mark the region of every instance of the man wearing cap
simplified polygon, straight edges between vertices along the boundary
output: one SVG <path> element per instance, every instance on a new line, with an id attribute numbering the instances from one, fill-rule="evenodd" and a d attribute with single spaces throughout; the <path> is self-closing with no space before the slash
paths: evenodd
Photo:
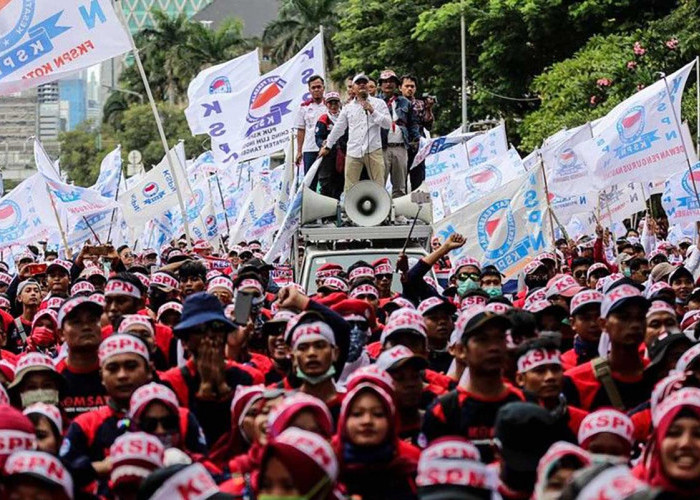
<path id="1" fill-rule="evenodd" d="M 344 182 L 343 172 L 347 147 L 348 135 L 347 130 L 323 160 L 319 168 L 320 194 L 338 199 L 343 192 Z M 339 92 L 327 92 L 324 99 L 327 111 L 319 117 L 316 123 L 315 134 L 316 145 L 320 148 L 327 139 L 340 115 L 341 104 Z"/>
<path id="2" fill-rule="evenodd" d="M 661 300 L 651 301 L 650 306 L 646 314 L 646 326 L 644 344 L 648 350 L 657 338 L 663 335 L 680 333 L 681 329 L 673 306 Z"/>
<path id="3" fill-rule="evenodd" d="M 604 296 L 600 292 L 593 290 L 581 290 L 571 299 L 569 322 L 575 334 L 573 348 L 563 353 L 561 357 L 562 364 L 565 371 L 569 369 L 587 362 L 598 356 L 598 346 L 602 330 L 599 323 L 600 313 L 600 307 Z"/>
<path id="4" fill-rule="evenodd" d="M 319 75 L 313 75 L 309 77 L 308 84 L 310 98 L 302 103 L 299 110 L 295 121 L 296 135 L 296 147 L 297 153 L 295 164 L 299 165 L 303 161 L 304 173 L 308 171 L 318 155 L 318 148 L 315 138 L 315 130 L 316 124 L 319 118 L 326 110 L 324 99 L 325 83 L 323 77 Z M 310 187 L 312 190 L 316 191 L 316 178 Z"/>
<path id="5" fill-rule="evenodd" d="M 609 336 L 610 350 L 607 358 L 597 358 L 569 370 L 565 374 L 564 393 L 571 404 L 588 411 L 592 411 L 601 407 L 615 407 L 621 410 L 629 410 L 648 399 L 653 384 L 644 373 L 644 363 L 639 352 L 639 347 L 644 339 L 646 323 L 646 313 L 650 304 L 633 285 L 623 284 L 609 290 L 604 296 L 601 306 L 601 317 L 599 321 L 602 330 Z"/>
<path id="6" fill-rule="evenodd" d="M 148 289 L 148 309 L 152 317 L 155 317 L 160 307 L 166 303 L 179 300 L 179 293 L 180 283 L 175 274 L 170 271 L 159 270 L 151 274 L 150 283 Z"/>
<path id="7" fill-rule="evenodd" d="M 347 154 L 345 164 L 345 179 L 344 192 L 349 191 L 360 179 L 363 167 L 366 167 L 371 180 L 384 187 L 385 168 L 382 150 L 381 129 L 388 129 L 391 125 L 391 118 L 387 107 L 383 100 L 368 95 L 366 86 L 369 78 L 361 72 L 353 78 L 353 88 L 355 96 L 342 110 L 325 144 L 319 152 L 319 156 L 326 156 L 348 129 Z"/>
<path id="8" fill-rule="evenodd" d="M 75 418 L 68 428 L 60 453 L 61 458 L 69 467 L 81 486 L 86 485 L 95 480 L 105 482 L 111 471 L 111 462 L 105 459 L 110 447 L 121 432 L 119 422 L 127 415 L 132 394 L 141 386 L 149 382 L 152 376 L 148 348 L 144 342 L 131 334 L 115 334 L 104 340 L 99 347 L 99 357 L 101 378 L 109 399 L 107 404 Z"/>
<path id="9" fill-rule="evenodd" d="M 71 283 L 71 273 L 73 265 L 70 261 L 56 259 L 49 264 L 46 271 L 47 277 L 47 291 L 51 296 L 68 297 L 69 290 Z"/>
<path id="10" fill-rule="evenodd" d="M 435 371 L 446 374 L 453 359 L 447 349 L 447 345 L 451 334 L 454 328 L 453 315 L 456 311 L 455 306 L 446 299 L 439 297 L 430 297 L 419 304 L 418 311 L 423 317 L 426 328 L 429 352 L 428 357 L 430 368 Z"/>
<path id="11" fill-rule="evenodd" d="M 387 69 L 380 74 L 379 82 L 382 92 L 377 96 L 384 100 L 390 113 L 392 122 L 390 128 L 382 130 L 382 145 L 384 149 L 385 181 L 391 176 L 393 198 L 405 195 L 407 191 L 408 157 L 409 149 L 415 150 L 420 137 L 418 121 L 410 101 L 397 92 L 400 81 L 394 71 Z"/>
<path id="12" fill-rule="evenodd" d="M 162 380 L 173 388 L 182 406 L 190 409 L 200 422 L 209 443 L 213 443 L 222 435 L 230 429 L 230 413 L 229 408 L 234 391 L 238 385 L 252 385 L 253 377 L 239 367 L 227 365 L 225 359 L 225 342 L 228 334 L 236 327 L 225 315 L 220 302 L 214 296 L 201 292 L 190 295 L 184 303 L 181 322 L 174 328 L 174 333 L 183 343 L 190 355 L 184 366 L 172 368 L 161 375 Z"/>
<path id="13" fill-rule="evenodd" d="M 17 355 L 25 349 L 28 337 L 30 336 L 33 320 L 39 308 L 42 298 L 41 287 L 39 283 L 33 279 L 29 279 L 19 283 L 17 290 L 17 301 L 21 309 L 21 314 L 14 318 L 13 326 L 8 337 L 7 344 L 7 349 Z"/>
<path id="14" fill-rule="evenodd" d="M 668 282 L 676 294 L 676 312 L 681 319 L 687 311 L 687 300 L 691 293 L 694 287 L 694 279 L 692 273 L 682 265 L 675 268 L 669 275 Z"/>
<path id="15" fill-rule="evenodd" d="M 462 341 L 468 368 L 461 377 L 458 388 L 438 398 L 426 413 L 422 431 L 428 442 L 445 435 L 458 435 L 475 442 L 479 448 L 485 463 L 490 463 L 494 457 L 490 441 L 494 434 L 494 426 L 498 409 L 510 402 L 525 400 L 523 393 L 509 384 L 505 384 L 502 374 L 507 355 L 506 332 L 511 326 L 511 320 L 487 310 L 484 306 L 472 306 L 461 313 L 455 326 L 456 331 L 462 332 Z"/>
<path id="16" fill-rule="evenodd" d="M 3 481 L 3 497 L 10 499 L 41 499 L 70 500 L 74 499 L 74 480 L 59 459 L 45 452 L 39 451 L 20 451 L 11 455 L 6 462 L 2 471 Z"/>

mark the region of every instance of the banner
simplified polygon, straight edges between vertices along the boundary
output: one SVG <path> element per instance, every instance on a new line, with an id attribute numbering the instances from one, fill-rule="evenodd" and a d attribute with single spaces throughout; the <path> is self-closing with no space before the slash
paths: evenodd
<path id="1" fill-rule="evenodd" d="M 180 187 L 185 186 L 185 174 L 181 166 L 184 162 L 184 143 L 180 142 L 170 151 L 175 170 L 171 168 L 166 155 L 158 165 L 142 176 L 136 184 L 119 197 L 118 203 L 121 207 L 124 219 L 131 228 L 137 228 L 142 227 L 152 218 L 175 206 L 179 206 L 176 189 L 175 176 Z"/>
<path id="2" fill-rule="evenodd" d="M 0 199 L 0 247 L 4 248 L 14 245 L 35 244 L 39 240 L 46 237 L 50 232 L 58 232 L 55 218 L 51 212 L 51 207 L 47 206 L 45 185 L 44 180 L 40 174 L 34 174 L 14 188 L 11 192 Z"/>
<path id="3" fill-rule="evenodd" d="M 541 171 L 536 172 L 523 174 L 510 182 L 497 191 L 465 207 L 434 225 L 434 231 L 443 241 L 455 232 L 464 234 L 467 239 L 466 245 L 452 252 L 455 259 L 462 255 L 477 258 L 483 265 L 492 264 L 508 277 L 517 273 L 536 255 L 551 247 L 552 237 L 550 223 L 544 223 L 547 217 L 547 207 Z"/>
<path id="4" fill-rule="evenodd" d="M 122 169 L 121 147 L 119 144 L 115 149 L 106 156 L 101 162 L 100 173 L 96 183 L 90 188 L 100 193 L 104 197 L 113 199 L 116 195 L 117 187 L 120 181 Z"/>
<path id="5" fill-rule="evenodd" d="M 43 0 L 1 0 L 0 5 L 0 95 L 12 93 L 56 80 L 110 58 L 131 50 L 130 42 L 111 5 L 111 0 L 62 0 L 58 2 Z"/>
<path id="6" fill-rule="evenodd" d="M 698 204 L 695 192 L 696 188 L 700 193 L 700 163 L 695 163 L 692 168 L 692 178 L 691 173 L 687 168 L 683 171 L 673 175 L 666 181 L 664 192 L 662 198 L 662 205 L 667 215 L 670 224 L 678 224 L 683 225 L 700 221 L 700 207 Z M 694 189 L 693 180 L 696 184 Z"/>
<path id="7" fill-rule="evenodd" d="M 565 197 L 558 196 L 550 192 L 550 208 L 557 217 L 560 223 L 566 225 L 574 215 L 592 211 L 596 208 L 597 196 L 593 193 L 584 194 Z"/>
<path id="8" fill-rule="evenodd" d="M 594 179 L 588 166 L 575 151 L 574 147 L 581 142 L 592 139 L 592 127 L 587 124 L 574 133 L 551 145 L 540 150 L 545 168 L 549 191 L 563 197 L 578 195 L 595 190 L 595 185 L 591 183 Z"/>
<path id="9" fill-rule="evenodd" d="M 310 97 L 308 90 L 308 79 L 316 73 L 324 77 L 323 56 L 323 41 L 320 33 L 306 45 L 298 54 L 281 66 L 262 76 L 242 90 L 223 99 L 216 99 L 216 105 L 194 107 L 197 113 L 191 120 L 205 120 L 209 123 L 207 132 L 212 140 L 212 150 L 217 161 L 230 165 L 232 163 L 262 156 L 284 149 L 290 140 L 296 112 L 300 105 Z"/>
<path id="10" fill-rule="evenodd" d="M 185 111 L 185 115 L 193 135 L 208 133 L 218 120 L 215 110 L 221 107 L 221 102 L 253 81 L 259 78 L 260 74 L 258 55 L 258 49 L 229 61 L 206 69 L 201 72 L 190 82 L 187 92 L 189 104 Z"/>
<path id="11" fill-rule="evenodd" d="M 468 156 L 469 165 L 474 166 L 479 165 L 497 157 L 505 155 L 509 148 L 504 122 L 502 124 L 472 138 L 466 143 L 466 149 Z"/>
<path id="12" fill-rule="evenodd" d="M 457 145 L 463 144 L 480 133 L 476 132 L 472 132 L 464 134 L 455 134 L 454 132 L 446 136 L 428 139 L 421 138 L 419 149 L 410 168 L 413 168 L 417 166 L 426 159 L 429 155 L 433 155 L 449 149 Z"/>
<path id="13" fill-rule="evenodd" d="M 687 161 L 680 132 L 676 119 L 680 124 L 680 112 L 682 95 L 689 73 L 696 62 L 692 62 L 666 78 L 658 81 L 618 105 L 599 122 L 593 126 L 593 138 L 575 145 L 573 150 L 588 166 L 602 188 L 646 178 L 652 178 L 660 168 L 667 169 Z"/>
<path id="14" fill-rule="evenodd" d="M 646 202 L 642 188 L 641 183 L 626 183 L 628 184 L 615 185 L 599 193 L 599 219 L 602 226 L 611 227 L 613 223 L 620 222 L 636 213 L 646 210 Z"/>

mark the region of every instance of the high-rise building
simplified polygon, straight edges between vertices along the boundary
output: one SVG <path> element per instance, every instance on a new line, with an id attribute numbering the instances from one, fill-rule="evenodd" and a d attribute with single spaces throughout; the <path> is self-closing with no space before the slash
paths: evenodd
<path id="1" fill-rule="evenodd" d="M 176 16 L 183 13 L 191 17 L 211 2 L 211 0 L 121 0 L 120 4 L 130 30 L 133 34 L 144 28 L 154 26 L 153 11 L 160 10 L 171 16 Z M 248 0 L 253 4 L 253 0 Z"/>

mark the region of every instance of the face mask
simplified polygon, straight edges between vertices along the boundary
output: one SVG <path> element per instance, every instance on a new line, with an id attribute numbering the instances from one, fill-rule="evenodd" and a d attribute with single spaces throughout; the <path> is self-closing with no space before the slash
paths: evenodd
<path id="1" fill-rule="evenodd" d="M 308 500 L 315 497 L 320 490 L 329 482 L 329 478 L 326 476 L 317 483 L 307 494 L 303 495 L 273 495 L 261 494 L 257 496 L 258 500 Z"/>
<path id="2" fill-rule="evenodd" d="M 179 442 L 179 433 L 168 433 L 164 434 L 154 434 L 155 436 L 161 443 L 166 449 L 176 447 Z"/>
<path id="3" fill-rule="evenodd" d="M 544 278 L 533 278 L 525 279 L 528 289 L 532 290 L 534 289 L 546 287 L 548 281 L 546 277 Z"/>
<path id="4" fill-rule="evenodd" d="M 317 385 L 327 380 L 332 377 L 336 373 L 335 368 L 332 363 L 327 372 L 321 375 L 316 377 L 312 377 L 305 374 L 298 367 L 296 370 L 296 376 L 300 379 L 312 385 Z"/>
<path id="5" fill-rule="evenodd" d="M 640 242 L 639 238 L 637 237 L 631 236 L 627 238 L 627 239 L 630 244 L 635 245 Z"/>
<path id="6" fill-rule="evenodd" d="M 59 403 L 59 394 L 57 390 L 51 389 L 37 389 L 23 392 L 20 396 L 22 407 L 25 408 L 30 405 L 39 402 L 47 404 L 56 405 Z"/>
<path id="7" fill-rule="evenodd" d="M 479 283 L 476 281 L 469 278 L 463 281 L 458 281 L 457 289 L 459 296 L 464 296 L 468 291 L 475 290 L 479 288 Z"/>
<path id="8" fill-rule="evenodd" d="M 489 287 L 484 287 L 483 289 L 489 296 L 490 297 L 498 297 L 502 296 L 502 288 L 499 286 L 491 286 Z"/>
<path id="9" fill-rule="evenodd" d="M 628 268 L 624 268 L 623 271 L 623 275 L 626 277 L 630 277 L 631 275 L 631 270 Z"/>

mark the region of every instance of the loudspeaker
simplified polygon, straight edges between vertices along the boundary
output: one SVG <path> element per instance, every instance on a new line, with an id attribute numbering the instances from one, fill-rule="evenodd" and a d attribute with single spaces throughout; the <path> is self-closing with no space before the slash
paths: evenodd
<path id="1" fill-rule="evenodd" d="M 349 218 L 356 224 L 363 227 L 376 226 L 380 224 L 386 220 L 391 210 L 391 198 L 385 188 L 370 180 L 366 180 L 358 183 L 347 192 L 345 198 L 345 211 Z"/>
<path id="2" fill-rule="evenodd" d="M 302 196 L 301 224 L 303 224 L 327 217 L 335 216 L 337 212 L 338 199 L 321 195 L 315 192 L 308 187 L 304 186 L 304 190 Z"/>
<path id="3" fill-rule="evenodd" d="M 418 211 L 420 205 L 411 200 L 413 195 L 420 192 L 430 195 L 424 192 L 419 188 L 411 193 L 393 200 L 394 216 L 403 216 L 409 219 L 413 219 Z M 418 219 L 428 224 L 432 224 L 433 220 L 432 203 L 423 204 Z"/>

